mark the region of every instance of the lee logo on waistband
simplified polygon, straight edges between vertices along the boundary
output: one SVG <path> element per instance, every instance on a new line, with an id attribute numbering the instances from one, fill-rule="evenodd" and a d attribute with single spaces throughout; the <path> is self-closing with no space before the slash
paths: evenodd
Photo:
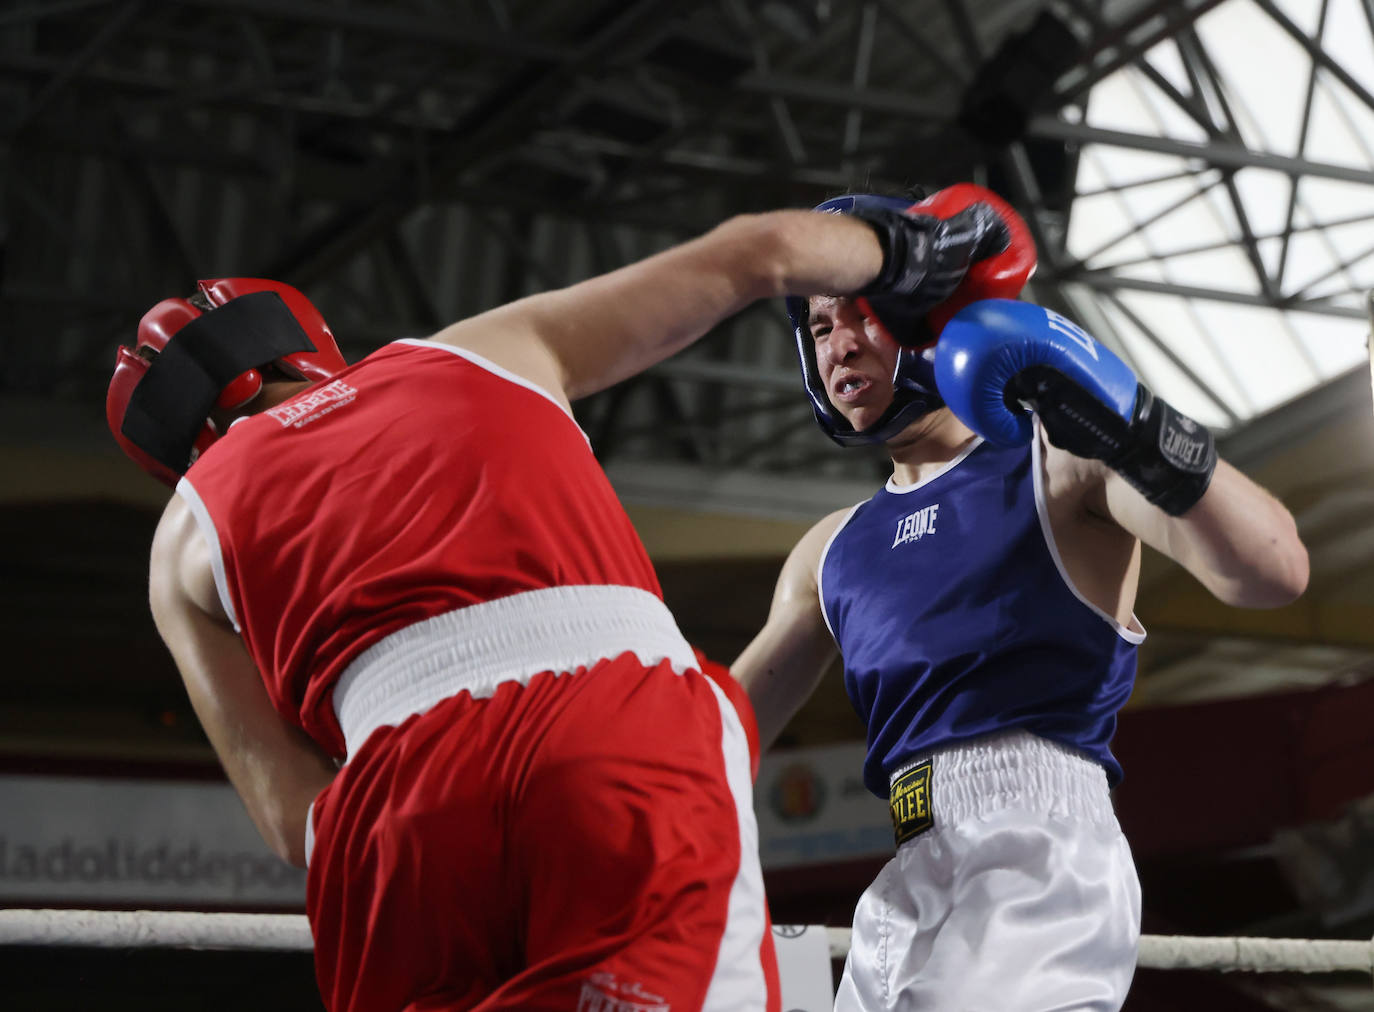
<path id="1" fill-rule="evenodd" d="M 893 781 L 890 787 L 890 803 L 896 844 L 899 845 L 932 827 L 934 823 L 931 807 L 931 792 L 932 764 L 930 760 L 924 760 L 902 774 Z"/>

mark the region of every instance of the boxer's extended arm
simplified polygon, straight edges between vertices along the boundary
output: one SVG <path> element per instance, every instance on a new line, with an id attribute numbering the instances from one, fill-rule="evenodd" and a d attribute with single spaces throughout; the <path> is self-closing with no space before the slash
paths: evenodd
<path id="1" fill-rule="evenodd" d="M 1291 514 L 1276 498 L 1227 463 L 1220 459 L 1205 495 L 1181 517 L 1172 517 L 1147 502 L 1140 493 L 1112 470 L 1102 467 L 1102 500 L 1109 515 L 1126 530 L 1182 565 L 1220 600 L 1232 606 L 1265 608 L 1287 605 L 1305 590 L 1309 573 L 1309 560 Z"/>
<path id="2" fill-rule="evenodd" d="M 286 722 L 274 708 L 257 668 L 222 610 L 214 583 L 208 548 L 183 500 L 174 496 L 163 516 L 154 539 L 150 573 L 150 600 L 155 622 L 182 675 L 191 703 L 227 774 L 264 839 L 284 859 L 300 867 L 305 865 L 305 823 L 308 806 L 333 777 L 336 769 L 330 759 L 297 728 Z"/>
<path id="3" fill-rule="evenodd" d="M 821 611 L 815 572 L 825 545 L 848 510 L 841 510 L 824 518 L 796 544 L 782 568 L 765 625 L 730 668 L 744 686 L 754 708 L 759 729 L 760 748 L 766 752 L 812 692 L 838 651 Z"/>
<path id="4" fill-rule="evenodd" d="M 643 260 L 566 288 L 531 296 L 455 324 L 435 335 L 435 340 L 472 350 L 549 390 L 577 399 L 619 382 L 676 353 L 724 319 L 762 298 L 792 294 L 853 292 L 874 280 L 883 264 L 882 251 L 874 229 L 855 218 L 802 211 L 777 211 L 733 218 L 704 235 Z"/>

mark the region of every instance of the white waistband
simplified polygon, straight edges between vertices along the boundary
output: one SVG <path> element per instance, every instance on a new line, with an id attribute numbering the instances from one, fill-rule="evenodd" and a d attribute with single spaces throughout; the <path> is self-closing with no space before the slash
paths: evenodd
<path id="1" fill-rule="evenodd" d="M 412 714 L 423 713 L 443 699 L 467 690 L 475 698 L 490 697 L 499 685 L 512 680 L 526 685 L 534 675 L 544 671 L 566 672 L 630 651 L 648 667 L 667 659 L 678 672 L 697 666 L 695 657 L 666 606 L 653 594 L 634 587 L 596 585 L 549 588 L 521 593 L 438 615 L 404 628 L 371 645 L 348 665 L 333 691 L 333 703 L 350 756 L 378 726 L 399 724 Z"/>
<path id="2" fill-rule="evenodd" d="M 932 750 L 893 773 L 890 782 L 925 760 L 932 760 L 930 804 L 937 825 L 1005 809 L 1016 808 L 1096 823 L 1116 820 L 1104 769 L 1096 762 L 1067 747 L 1024 731 L 1012 731 Z"/>

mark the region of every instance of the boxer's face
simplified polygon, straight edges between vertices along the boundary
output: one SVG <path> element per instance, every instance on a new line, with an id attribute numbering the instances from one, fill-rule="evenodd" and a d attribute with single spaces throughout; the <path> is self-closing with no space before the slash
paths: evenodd
<path id="1" fill-rule="evenodd" d="M 818 370 L 830 401 L 856 430 L 863 430 L 876 423 L 892 402 L 894 394 L 892 382 L 900 347 L 877 322 L 866 317 L 852 300 L 844 297 L 814 296 L 808 302 L 808 325 L 814 344 Z"/>

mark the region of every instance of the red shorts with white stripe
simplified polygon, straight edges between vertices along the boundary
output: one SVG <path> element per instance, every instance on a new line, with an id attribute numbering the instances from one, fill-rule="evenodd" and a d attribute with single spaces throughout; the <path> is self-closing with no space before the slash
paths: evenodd
<path id="1" fill-rule="evenodd" d="M 499 684 L 486 699 L 462 692 L 403 722 L 374 729 L 314 805 L 314 840 L 308 879 L 308 905 L 320 988 L 330 1012 L 521 1009 L 593 1012 L 776 1012 L 780 1002 L 751 807 L 752 714 L 732 678 L 716 665 L 678 675 L 666 661 L 649 668 L 627 652 L 587 668 Z"/>

